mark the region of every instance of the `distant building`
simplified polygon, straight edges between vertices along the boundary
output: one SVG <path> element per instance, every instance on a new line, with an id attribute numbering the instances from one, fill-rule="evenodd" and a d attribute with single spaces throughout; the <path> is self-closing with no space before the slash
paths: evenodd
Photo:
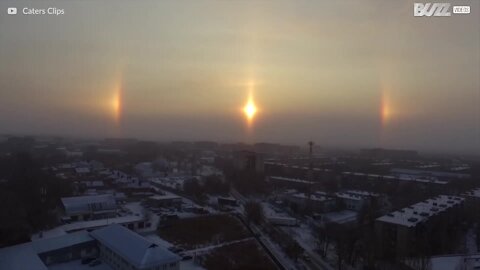
<path id="1" fill-rule="evenodd" d="M 309 166 L 295 165 L 288 164 L 277 162 L 268 161 L 264 163 L 265 167 L 266 174 L 270 175 L 279 176 L 283 176 L 288 175 L 289 178 L 295 178 L 305 180 L 312 179 L 313 182 L 320 182 L 330 180 L 337 180 L 337 174 L 330 169 L 320 168 L 315 168 L 315 167 L 310 170 Z"/>
<path id="2" fill-rule="evenodd" d="M 347 225 L 355 225 L 357 222 L 358 217 L 358 213 L 354 211 L 348 210 L 342 210 L 340 211 L 330 212 L 313 216 L 316 220 L 320 221 L 320 225 L 328 224 L 329 223 Z"/>
<path id="3" fill-rule="evenodd" d="M 51 238 L 39 240 L 9 247 L 0 249 L 0 269 L 16 269 L 47 270 L 54 265 L 79 260 L 77 265 L 81 265 L 80 259 L 87 258 L 100 257 L 100 260 L 108 266 L 103 265 L 102 269 L 106 269 L 121 270 L 125 269 L 146 270 L 158 269 L 173 270 L 179 270 L 180 257 L 166 249 L 158 246 L 139 235 L 119 225 L 110 225 L 110 226 L 90 232 L 82 231 Z M 87 264 L 84 269 L 89 269 Z M 63 269 L 70 269 L 66 267 Z"/>
<path id="4" fill-rule="evenodd" d="M 316 212 L 329 212 L 334 210 L 337 206 L 337 202 L 335 198 L 318 193 L 308 194 L 297 192 L 288 192 L 283 195 L 283 199 L 290 207 L 295 208 L 300 210 L 303 209 L 310 209 Z"/>
<path id="5" fill-rule="evenodd" d="M 257 143 L 253 145 L 254 150 L 258 152 L 273 154 L 277 154 L 292 155 L 292 154 L 300 152 L 301 148 L 299 146 L 285 145 L 276 144 L 270 143 Z"/>
<path id="6" fill-rule="evenodd" d="M 387 196 L 377 193 L 359 190 L 346 190 L 346 191 L 334 193 L 338 198 L 343 201 L 346 209 L 351 210 L 358 212 L 365 206 L 370 205 L 368 206 L 375 205 L 378 211 L 383 210 L 389 206 Z"/>
<path id="7" fill-rule="evenodd" d="M 239 151 L 234 153 L 234 158 L 233 163 L 234 167 L 236 170 L 247 171 L 260 172 L 264 172 L 264 159 L 262 154 L 250 151 Z"/>
<path id="8" fill-rule="evenodd" d="M 96 180 L 92 181 L 83 181 L 78 184 L 80 185 L 87 189 L 103 189 L 105 188 L 105 184 L 104 181 L 99 180 Z"/>
<path id="9" fill-rule="evenodd" d="M 110 147 L 123 147 L 133 145 L 139 142 L 137 139 L 129 138 L 106 138 L 103 143 L 103 145 Z"/>
<path id="10" fill-rule="evenodd" d="M 75 168 L 75 172 L 78 174 L 87 174 L 91 172 L 89 168 L 87 167 L 77 167 L 79 168 Z"/>
<path id="11" fill-rule="evenodd" d="M 156 207 L 180 207 L 182 203 L 182 197 L 172 194 L 165 194 L 163 195 L 156 195 L 152 196 L 147 199 L 148 204 L 153 206 Z"/>
<path id="12" fill-rule="evenodd" d="M 293 178 L 278 176 L 270 176 L 266 178 L 268 182 L 272 183 L 273 186 L 281 188 L 297 189 L 304 188 L 311 188 L 314 184 L 314 182 L 309 181 L 302 179 Z"/>
<path id="13" fill-rule="evenodd" d="M 214 150 L 218 148 L 218 144 L 217 142 L 209 141 L 196 141 L 198 142 L 194 142 L 193 145 L 196 149 L 205 150 Z"/>
<path id="14" fill-rule="evenodd" d="M 421 188 L 428 188 L 433 191 L 440 193 L 447 192 L 449 182 L 444 180 L 434 179 L 427 179 L 412 175 L 399 175 L 397 176 L 391 175 L 371 174 L 360 172 L 342 172 L 342 181 L 361 183 L 365 185 L 376 184 L 380 182 L 388 183 L 409 184 L 413 184 Z"/>
<path id="15" fill-rule="evenodd" d="M 428 170 L 412 169 L 394 168 L 391 170 L 391 174 L 398 177 L 406 176 L 415 177 L 415 178 L 431 180 L 443 180 L 447 181 L 453 179 L 467 179 L 472 176 L 469 174 L 453 172 Z"/>
<path id="16" fill-rule="evenodd" d="M 409 257 L 418 255 L 415 248 L 419 245 L 423 235 L 433 227 L 437 221 L 452 221 L 464 204 L 464 198 L 453 196 L 441 195 L 434 198 L 423 201 L 402 209 L 393 212 L 376 219 L 375 224 L 375 230 L 377 235 L 380 240 L 380 244 L 381 256 L 394 257 Z"/>
<path id="17" fill-rule="evenodd" d="M 157 176 L 160 174 L 154 170 L 152 162 L 143 162 L 136 165 L 135 166 L 135 170 L 137 174 L 144 178 L 147 178 Z"/>
<path id="18" fill-rule="evenodd" d="M 377 158 L 382 159 L 386 158 L 401 159 L 413 159 L 418 157 L 418 152 L 413 150 L 403 150 L 389 149 L 377 148 L 374 148 L 370 149 L 361 149 L 360 152 L 361 155 L 371 158 Z"/>
<path id="19" fill-rule="evenodd" d="M 61 198 L 62 206 L 66 217 L 73 221 L 90 220 L 94 219 L 98 219 L 110 217 L 115 217 L 118 207 L 115 199 L 112 194 L 106 194 L 102 195 L 83 196 L 71 197 L 67 197 Z"/>
<path id="20" fill-rule="evenodd" d="M 355 194 L 348 193 L 344 192 L 337 192 L 335 194 L 338 199 L 342 201 L 346 209 L 358 212 L 366 205 L 369 203 L 367 198 L 366 197 Z"/>

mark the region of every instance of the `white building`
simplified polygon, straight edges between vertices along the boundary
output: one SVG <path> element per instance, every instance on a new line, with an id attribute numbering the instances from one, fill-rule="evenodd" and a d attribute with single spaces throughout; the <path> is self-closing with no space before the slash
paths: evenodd
<path id="1" fill-rule="evenodd" d="M 162 247 L 160 247 L 137 234 L 120 225 L 115 224 L 92 232 L 83 231 L 35 241 L 0 249 L 0 269 L 8 269 L 15 270 L 19 269 L 38 270 L 47 270 L 56 267 L 53 269 L 72 269 L 67 265 L 74 265 L 75 269 L 97 269 L 81 264 L 80 260 L 84 258 L 99 257 L 103 264 L 98 268 L 105 270 L 123 270 L 127 269 L 138 270 L 178 270 L 181 258 L 177 255 Z"/>
<path id="2" fill-rule="evenodd" d="M 112 225 L 92 232 L 91 236 L 98 241 L 99 252 L 102 260 L 114 269 L 156 270 L 160 269 L 165 270 L 179 270 L 180 257 L 164 248 L 150 242 L 139 235 L 119 225 Z"/>
<path id="3" fill-rule="evenodd" d="M 405 208 L 395 211 L 376 219 L 375 225 L 375 229 L 379 239 L 381 239 L 381 250 L 384 255 L 400 257 L 407 256 L 411 256 L 415 255 L 415 248 L 418 244 L 419 235 L 423 235 L 427 228 L 433 227 L 436 221 L 445 221 L 454 220 L 459 211 L 463 207 L 465 199 L 461 197 L 442 195 L 417 203 Z"/>
<path id="4" fill-rule="evenodd" d="M 82 196 L 72 197 L 67 197 L 61 198 L 62 206 L 64 210 L 65 214 L 69 219 L 73 221 L 84 220 L 89 220 L 103 218 L 112 217 L 116 216 L 117 208 L 118 208 L 114 197 L 112 194 L 105 194 L 103 195 Z"/>

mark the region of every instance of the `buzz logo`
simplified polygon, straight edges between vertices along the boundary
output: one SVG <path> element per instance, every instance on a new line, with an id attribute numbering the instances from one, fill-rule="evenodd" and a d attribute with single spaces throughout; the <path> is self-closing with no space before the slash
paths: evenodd
<path id="1" fill-rule="evenodd" d="M 433 16 L 446 17 L 451 16 L 450 7 L 450 3 L 414 3 L 414 16 L 419 17 L 426 16 L 428 17 Z"/>

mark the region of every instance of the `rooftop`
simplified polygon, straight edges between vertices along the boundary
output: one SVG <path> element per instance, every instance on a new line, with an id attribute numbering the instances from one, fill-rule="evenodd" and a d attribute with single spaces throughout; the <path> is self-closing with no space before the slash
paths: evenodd
<path id="1" fill-rule="evenodd" d="M 72 197 L 67 197 L 61 198 L 62 203 L 65 209 L 68 214 L 82 213 L 97 210 L 97 211 L 111 209 L 116 209 L 116 203 L 115 199 L 112 194 L 105 194 L 101 195 L 80 196 Z M 91 207 L 92 204 L 100 204 L 100 206 L 93 210 Z"/>
<path id="2" fill-rule="evenodd" d="M 355 222 L 357 219 L 358 214 L 354 211 L 348 210 L 341 210 L 343 211 L 332 212 L 326 213 L 322 215 L 325 220 L 325 221 L 339 224 L 343 224 L 351 222 Z"/>
<path id="3" fill-rule="evenodd" d="M 270 179 L 273 180 L 277 180 L 281 181 L 292 182 L 306 184 L 313 184 L 315 183 L 310 181 L 294 178 L 290 178 L 278 176 L 271 176 Z"/>
<path id="4" fill-rule="evenodd" d="M 303 199 L 308 199 L 314 201 L 322 201 L 333 200 L 333 198 L 324 196 L 323 195 L 315 194 L 310 194 L 310 196 L 309 196 L 304 193 L 295 193 L 297 194 L 293 194 L 292 197 Z"/>
<path id="5" fill-rule="evenodd" d="M 168 200 L 177 199 L 181 199 L 181 197 L 176 195 L 170 194 L 166 194 L 164 195 L 156 195 L 149 197 L 149 199 L 154 200 Z"/>
<path id="6" fill-rule="evenodd" d="M 442 195 L 437 196 L 437 197 L 420 202 L 410 206 L 388 214 L 381 217 L 376 220 L 379 221 L 395 224 L 408 227 L 414 227 L 418 224 L 423 222 L 427 220 L 431 217 L 443 212 L 452 207 L 462 203 L 465 199 L 461 197 Z"/>
<path id="7" fill-rule="evenodd" d="M 448 181 L 439 180 L 433 179 L 427 179 L 411 175 L 403 174 L 405 175 L 385 175 L 371 174 L 356 172 L 342 172 L 343 175 L 347 175 L 364 177 L 365 180 L 369 179 L 386 180 L 408 181 L 411 181 L 421 183 L 435 184 L 442 185 L 448 184 Z"/>
<path id="8" fill-rule="evenodd" d="M 88 229 L 93 229 L 106 226 L 112 224 L 123 224 L 141 221 L 144 220 L 144 217 L 140 215 L 139 216 L 135 215 L 128 215 L 119 217 L 103 219 L 76 222 L 68 224 L 62 225 L 62 229 L 66 232 L 71 232 Z"/>
<path id="9" fill-rule="evenodd" d="M 80 232 L 74 233 L 46 239 L 43 239 L 0 249 L 0 269 L 24 269 L 47 270 L 47 268 L 38 255 L 45 252 L 57 250 L 74 245 L 87 242 L 94 241 L 94 239 L 90 237 L 88 232 L 84 231 Z"/>
<path id="10" fill-rule="evenodd" d="M 338 198 L 351 200 L 355 200 L 359 201 L 364 200 L 365 196 L 361 196 L 356 194 L 354 194 L 343 192 L 338 192 L 334 194 L 338 197 Z"/>
<path id="11" fill-rule="evenodd" d="M 149 268 L 161 264 L 165 264 L 174 262 L 178 262 L 181 258 L 168 250 L 149 241 L 137 234 L 119 225 L 109 225 L 111 226 L 96 230 L 91 233 L 91 236 L 110 249 L 119 255 L 131 264 L 140 269 Z"/>

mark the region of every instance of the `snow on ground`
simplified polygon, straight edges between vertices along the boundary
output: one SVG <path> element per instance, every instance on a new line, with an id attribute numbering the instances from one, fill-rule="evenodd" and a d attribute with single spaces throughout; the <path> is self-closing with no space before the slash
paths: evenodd
<path id="1" fill-rule="evenodd" d="M 281 210 L 273 205 L 269 204 L 271 203 L 261 202 L 262 205 L 264 213 L 267 218 L 270 217 L 278 217 L 291 218 L 291 216 L 286 213 L 287 212 Z"/>
<path id="2" fill-rule="evenodd" d="M 32 241 L 44 239 L 61 236 L 66 234 L 66 233 L 61 227 L 57 227 L 55 228 L 50 230 L 44 231 L 38 232 L 40 233 L 34 234 L 30 237 Z"/>
<path id="3" fill-rule="evenodd" d="M 81 264 L 81 260 L 77 260 L 68 262 L 65 263 L 55 264 L 48 267 L 49 270 L 113 270 L 111 267 L 106 264 L 102 262 L 102 263 L 96 266 L 91 267 L 87 264 Z"/>
<path id="4" fill-rule="evenodd" d="M 146 239 L 160 246 L 168 249 L 169 248 L 174 246 L 174 245 L 167 241 L 161 238 L 156 234 L 149 234 L 144 236 Z M 180 263 L 180 269 L 183 270 L 205 270 L 204 268 L 196 264 L 192 259 L 188 260 L 182 261 Z M 207 250 L 202 250 L 198 249 L 200 250 L 194 250 L 186 251 L 183 253 L 190 255 L 197 255 L 197 253 L 205 252 Z M 221 246 L 221 245 L 217 246 L 210 246 L 203 249 L 212 249 Z M 242 239 L 244 240 L 234 241 L 234 242 L 238 242 L 246 240 L 250 240 L 248 239 Z M 226 243 L 224 244 L 228 244 L 230 243 Z"/>
<path id="5" fill-rule="evenodd" d="M 144 236 L 146 239 L 162 247 L 169 248 L 173 246 L 175 246 L 174 245 L 167 241 L 161 238 L 156 234 L 149 234 Z"/>
<path id="6" fill-rule="evenodd" d="M 460 265 L 462 257 L 460 256 L 448 256 L 444 257 L 440 257 L 432 258 L 431 261 L 431 269 L 436 270 L 449 270 L 456 269 L 456 267 Z"/>
<path id="7" fill-rule="evenodd" d="M 183 270 L 206 270 L 206 269 L 200 266 L 193 262 L 193 260 L 189 260 L 185 261 L 181 261 L 180 264 L 180 269 Z"/>
<path id="8" fill-rule="evenodd" d="M 477 234 L 476 236 L 475 230 L 474 228 L 470 228 L 467 233 L 466 236 L 466 240 L 465 238 L 466 244 L 465 242 L 467 254 L 473 254 L 478 252 L 478 248 L 476 240 Z"/>
<path id="9" fill-rule="evenodd" d="M 329 259 L 330 265 L 315 251 L 317 248 L 317 243 L 316 238 L 314 233 L 308 225 L 302 223 L 297 227 L 282 227 L 282 229 L 293 237 L 299 244 L 299 245 L 303 247 L 308 255 L 315 261 L 317 265 L 320 265 L 322 269 L 333 269 L 331 266 L 333 261 Z M 333 244 L 331 244 L 329 249 L 327 252 L 327 256 L 335 251 L 332 248 Z"/>
<path id="10" fill-rule="evenodd" d="M 140 204 L 139 200 L 138 202 L 130 202 L 125 204 L 124 207 L 134 215 L 138 215 L 143 216 L 144 212 L 145 212 L 144 207 Z"/>
<path id="11" fill-rule="evenodd" d="M 282 229 L 288 233 L 290 235 L 305 249 L 311 250 L 315 250 L 316 248 L 317 243 L 316 242 L 316 238 L 308 225 L 304 224 L 300 224 L 300 226 L 296 227 L 283 227 Z"/>
<path id="12" fill-rule="evenodd" d="M 241 240 L 236 240 L 215 245 L 210 245 L 205 247 L 189 250 L 185 251 L 185 253 L 193 256 L 200 255 L 207 253 L 213 249 L 225 246 L 251 240 L 255 238 L 252 237 L 247 237 L 249 238 L 239 239 Z"/>

